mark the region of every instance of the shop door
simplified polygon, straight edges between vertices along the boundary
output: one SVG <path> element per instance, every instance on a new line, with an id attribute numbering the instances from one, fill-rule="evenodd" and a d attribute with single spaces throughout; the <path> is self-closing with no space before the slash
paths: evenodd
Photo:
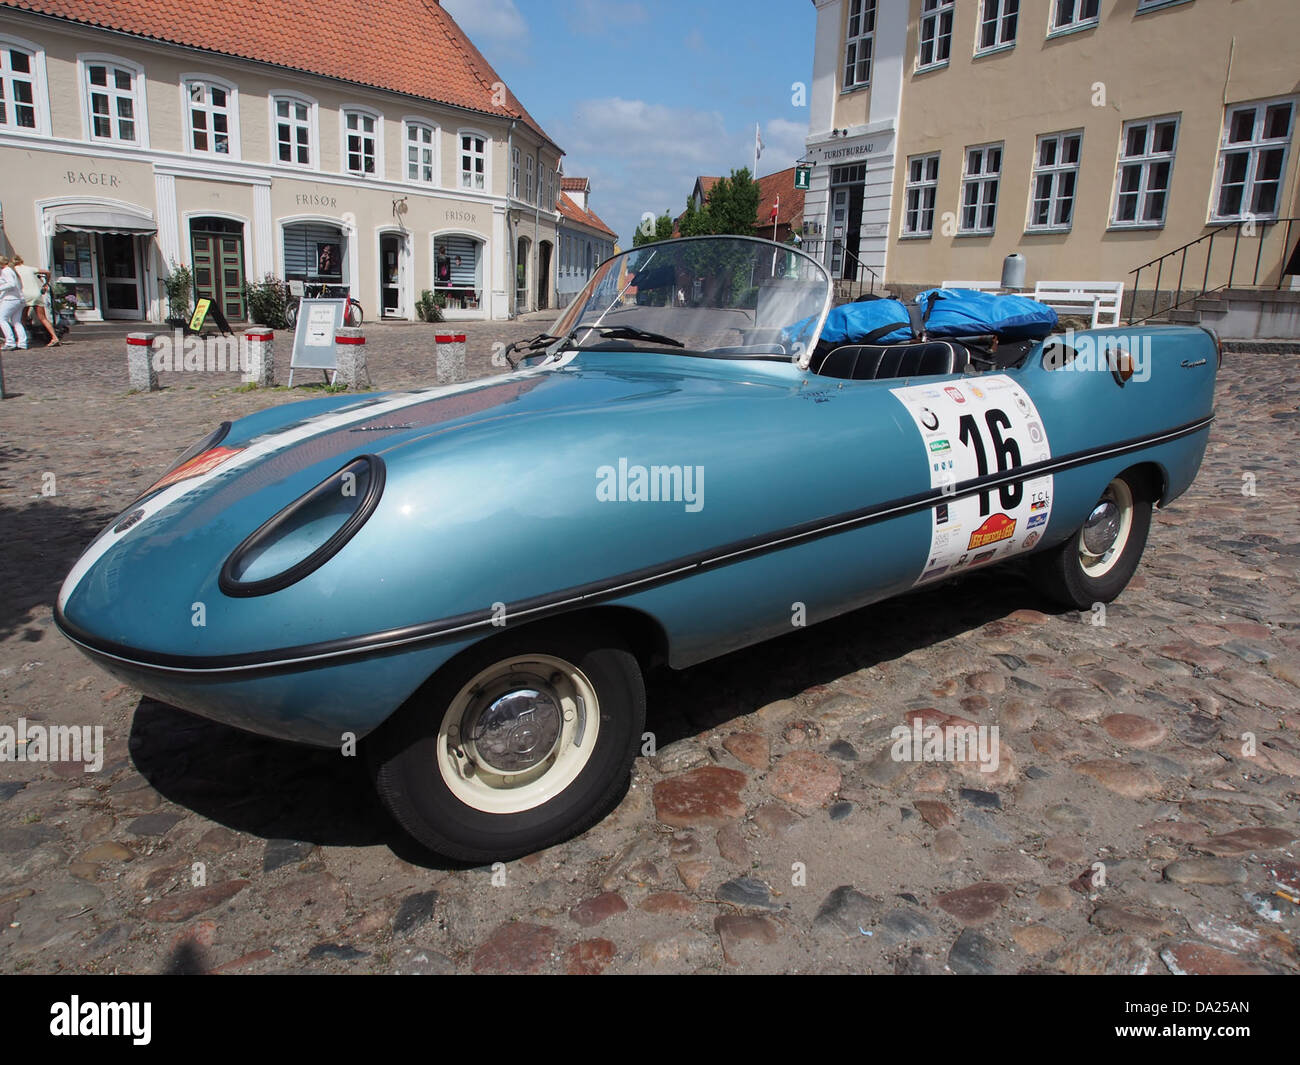
<path id="1" fill-rule="evenodd" d="M 194 299 L 208 298 L 220 309 L 228 321 L 242 321 L 246 319 L 243 224 L 221 220 L 210 220 L 215 225 L 200 228 L 204 220 L 197 220 L 191 229 L 192 260 L 194 276 Z M 218 231 L 217 225 L 224 227 Z"/>
<path id="2" fill-rule="evenodd" d="M 549 308 L 549 285 L 551 277 L 552 246 L 550 242 L 544 241 L 539 244 L 539 262 L 537 272 L 537 310 L 544 310 Z"/>
<path id="3" fill-rule="evenodd" d="M 144 318 L 142 293 L 141 272 L 136 238 L 132 235 L 104 233 L 98 236 L 99 254 L 99 271 L 104 319 L 140 319 Z"/>
<path id="4" fill-rule="evenodd" d="M 406 318 L 403 295 L 405 287 L 405 258 L 402 238 L 395 234 L 385 234 L 380 236 L 381 306 L 382 317 L 395 318 Z"/>

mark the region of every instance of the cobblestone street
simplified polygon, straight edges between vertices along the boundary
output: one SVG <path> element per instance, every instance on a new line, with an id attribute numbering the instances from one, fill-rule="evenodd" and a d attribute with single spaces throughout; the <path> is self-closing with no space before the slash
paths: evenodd
<path id="1" fill-rule="evenodd" d="M 53 626 L 51 608 L 61 581 L 91 538 L 183 450 L 222 421 L 319 393 L 319 387 L 240 391 L 238 373 L 162 373 L 159 393 L 128 394 L 124 332 L 77 327 L 62 348 L 5 353 L 0 423 L 0 724 L 103 725 L 106 757 L 95 774 L 78 763 L 0 762 L 0 972 L 453 972 L 1300 973 L 1300 356 L 1228 355 L 1219 376 L 1217 418 L 1197 483 L 1153 521 L 1145 558 L 1128 590 L 1100 616 L 1050 609 L 1015 567 L 980 572 L 682 672 L 648 677 L 649 722 L 658 753 L 638 760 L 632 786 L 618 811 L 577 840 L 498 868 L 466 868 L 430 857 L 404 838 L 377 803 L 360 759 L 258 738 L 143 698 L 90 664 Z M 1000 727 L 999 770 L 891 758 L 895 727 L 958 720 Z M 377 390 L 433 384 L 433 326 L 367 325 L 369 372 Z M 470 374 L 493 374 L 492 345 L 545 331 L 552 319 L 439 327 L 467 333 Z M 289 336 L 277 334 L 277 381 L 287 377 Z"/>

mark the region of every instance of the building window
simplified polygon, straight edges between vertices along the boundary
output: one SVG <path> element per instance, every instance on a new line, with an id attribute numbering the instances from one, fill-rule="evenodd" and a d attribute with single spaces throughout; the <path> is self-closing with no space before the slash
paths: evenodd
<path id="1" fill-rule="evenodd" d="M 530 155 L 525 157 L 525 201 L 529 203 L 534 203 L 534 158 Z"/>
<path id="2" fill-rule="evenodd" d="M 976 50 L 976 54 L 1000 49 L 1012 46 L 1016 38 L 1018 20 L 1019 0 L 982 0 Z"/>
<path id="3" fill-rule="evenodd" d="M 907 179 L 905 187 L 905 209 L 903 233 L 907 236 L 932 236 L 937 189 L 939 153 L 930 155 L 910 157 L 908 161 Z"/>
<path id="4" fill-rule="evenodd" d="M 312 124 L 313 105 L 307 101 L 289 97 L 276 97 L 272 100 L 274 111 L 274 130 L 276 158 L 281 163 L 303 166 L 312 166 Z"/>
<path id="5" fill-rule="evenodd" d="M 966 148 L 961 214 L 959 232 L 971 234 L 990 234 L 994 233 L 1002 153 L 1002 144 L 988 146 Z"/>
<path id="6" fill-rule="evenodd" d="M 38 130 L 36 59 L 35 52 L 6 43 L 0 42 L 0 128 L 20 130 Z"/>
<path id="7" fill-rule="evenodd" d="M 1068 230 L 1072 224 L 1080 161 L 1082 133 L 1063 133 L 1042 136 L 1038 139 L 1033 176 L 1033 188 L 1028 226 L 1029 230 Z"/>
<path id="8" fill-rule="evenodd" d="M 436 184 L 435 156 L 436 132 L 434 127 L 426 123 L 411 121 L 406 123 L 406 176 L 408 181 L 425 184 Z"/>
<path id="9" fill-rule="evenodd" d="M 345 167 L 348 172 L 361 175 L 377 173 L 377 132 L 378 120 L 375 115 L 362 111 L 350 110 L 344 112 L 345 138 Z"/>
<path id="10" fill-rule="evenodd" d="M 1159 227 L 1164 226 L 1178 127 L 1178 118 L 1170 117 L 1129 122 L 1125 124 L 1121 135 L 1120 156 L 1117 168 L 1115 204 L 1112 219 L 1114 226 Z"/>
<path id="11" fill-rule="evenodd" d="M 922 69 L 946 64 L 950 56 L 954 5 L 954 0 L 923 0 L 917 68 Z"/>
<path id="12" fill-rule="evenodd" d="M 866 86 L 870 83 L 876 16 L 876 0 L 851 0 L 848 17 L 846 50 L 843 88 L 847 90 Z"/>
<path id="13" fill-rule="evenodd" d="M 232 117 L 235 111 L 234 94 L 228 87 L 205 80 L 198 79 L 185 82 L 186 102 L 189 114 L 190 149 L 195 152 L 230 156 L 233 151 L 232 139 L 233 131 Z"/>
<path id="14" fill-rule="evenodd" d="M 517 199 L 519 195 L 520 175 L 520 149 L 517 147 L 512 148 L 510 196 Z"/>
<path id="15" fill-rule="evenodd" d="M 1051 33 L 1098 25 L 1099 17 L 1100 0 L 1055 0 L 1052 12 Z"/>
<path id="16" fill-rule="evenodd" d="M 460 160 L 461 183 L 462 188 L 484 189 L 486 180 L 486 145 L 484 136 L 474 134 L 463 133 L 460 138 L 461 144 Z"/>
<path id="17" fill-rule="evenodd" d="M 347 235 L 340 227 L 322 222 L 285 223 L 282 228 L 283 259 L 286 279 L 326 284 L 348 284 L 348 246 Z"/>
<path id="18" fill-rule="evenodd" d="M 1229 220 L 1246 217 L 1272 218 L 1277 216 L 1287 151 L 1292 132 L 1295 106 L 1293 100 L 1273 100 L 1242 106 L 1230 106 L 1225 116 L 1213 217 L 1217 220 Z"/>
<path id="19" fill-rule="evenodd" d="M 434 238 L 434 262 L 435 292 L 444 296 L 447 307 L 463 310 L 476 310 L 481 307 L 482 291 L 482 265 L 484 246 L 481 241 L 466 235 L 441 235 Z"/>
<path id="20" fill-rule="evenodd" d="M 138 71 L 116 62 L 108 61 L 90 61 L 84 65 L 90 116 L 90 131 L 92 139 L 134 144 L 140 142 L 139 110 L 137 97 Z"/>

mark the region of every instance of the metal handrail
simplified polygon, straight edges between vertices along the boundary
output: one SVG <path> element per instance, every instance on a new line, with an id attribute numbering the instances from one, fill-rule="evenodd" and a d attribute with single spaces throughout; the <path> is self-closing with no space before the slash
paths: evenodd
<path id="1" fill-rule="evenodd" d="M 825 253 L 837 249 L 844 257 L 845 261 L 853 264 L 851 277 L 846 270 L 842 276 L 832 280 L 845 282 L 856 286 L 856 299 L 862 296 L 864 284 L 869 294 L 874 293 L 877 284 L 883 285 L 883 279 L 839 238 L 804 238 L 798 248 L 806 254 L 819 259 L 829 268 L 828 258 Z"/>
<path id="2" fill-rule="evenodd" d="M 1156 277 L 1152 295 L 1151 312 L 1140 321 L 1145 322 L 1199 299 L 1210 293 L 1234 287 L 1261 287 L 1259 282 L 1264 241 L 1270 227 L 1285 223 L 1286 229 L 1277 266 L 1277 282 L 1270 287 L 1281 290 L 1287 253 L 1290 248 L 1293 224 L 1300 221 L 1300 217 L 1280 217 L 1267 219 L 1241 219 L 1219 225 L 1201 236 L 1130 271 L 1131 279 L 1128 324 L 1134 324 L 1140 279 L 1143 272 L 1156 267 Z M 1210 275 L 1215 239 L 1232 230 L 1232 250 L 1226 281 L 1211 286 Z M 1186 274 L 1188 251 L 1205 242 L 1205 260 L 1200 287 L 1189 296 L 1182 297 L 1183 284 Z M 1244 228 L 1247 241 L 1253 235 L 1257 237 L 1257 246 L 1251 282 L 1236 283 L 1237 262 Z M 1172 270 L 1172 258 L 1179 256 L 1178 284 L 1170 291 L 1169 303 L 1161 309 L 1159 304 L 1163 274 L 1167 260 Z"/>

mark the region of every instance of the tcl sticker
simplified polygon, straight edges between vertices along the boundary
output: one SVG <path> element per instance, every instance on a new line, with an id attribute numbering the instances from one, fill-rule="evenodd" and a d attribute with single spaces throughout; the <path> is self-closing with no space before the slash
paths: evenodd
<path id="1" fill-rule="evenodd" d="M 1054 481 L 1050 475 L 1015 481 L 956 499 L 958 485 L 1049 459 L 1050 447 L 1043 420 L 1025 390 L 1004 374 L 937 386 L 915 385 L 891 390 L 912 416 L 930 472 L 931 486 L 949 496 L 931 509 L 931 547 L 917 584 L 923 583 L 1031 549 L 1039 541 L 1049 519 Z"/>

